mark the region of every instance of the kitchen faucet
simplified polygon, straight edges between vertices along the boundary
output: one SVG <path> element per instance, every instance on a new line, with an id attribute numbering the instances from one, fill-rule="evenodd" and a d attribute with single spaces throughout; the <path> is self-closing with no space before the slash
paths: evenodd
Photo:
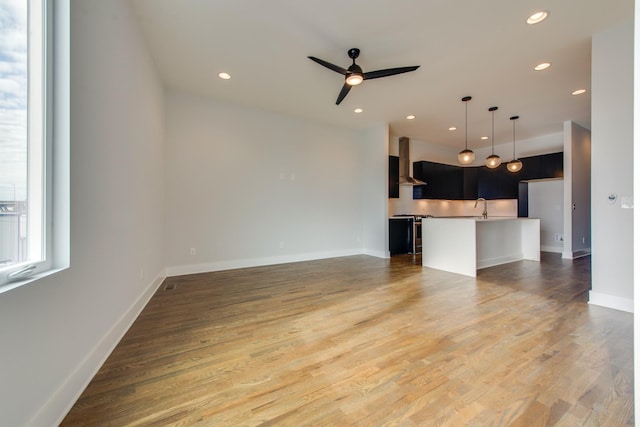
<path id="1" fill-rule="evenodd" d="M 479 201 L 483 201 L 484 202 L 484 206 L 482 214 L 483 219 L 487 219 L 487 202 L 485 198 L 480 197 L 475 201 L 474 208 L 476 208 Z"/>

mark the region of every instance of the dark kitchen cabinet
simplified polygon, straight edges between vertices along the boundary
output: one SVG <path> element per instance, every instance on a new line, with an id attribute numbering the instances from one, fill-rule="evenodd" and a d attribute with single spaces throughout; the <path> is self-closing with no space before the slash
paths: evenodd
<path id="1" fill-rule="evenodd" d="M 399 156 L 389 156 L 389 167 L 388 186 L 389 184 L 388 197 L 391 198 L 399 198 Z"/>
<path id="2" fill-rule="evenodd" d="M 528 217 L 528 182 L 519 182 L 518 206 L 518 217 Z"/>
<path id="3" fill-rule="evenodd" d="M 480 197 L 487 199 L 519 199 L 519 182 L 536 179 L 559 178 L 563 176 L 563 152 L 522 158 L 523 167 L 521 171 L 514 173 L 509 172 L 507 168 L 507 162 L 503 162 L 497 169 L 490 169 L 485 166 L 473 167 L 465 167 L 448 165 L 425 161 L 413 162 L 414 177 L 426 182 L 427 186 L 415 186 L 413 190 L 413 199 L 421 199 L 474 200 Z"/>
<path id="4" fill-rule="evenodd" d="M 486 199 L 518 199 L 518 184 L 522 178 L 518 174 L 509 172 L 505 163 L 503 163 L 495 169 L 490 169 L 485 166 L 478 168 L 478 197 L 483 197 Z"/>
<path id="5" fill-rule="evenodd" d="M 463 198 L 463 173 L 462 168 L 456 166 L 424 161 L 420 161 L 413 164 L 413 176 L 427 183 L 427 185 L 419 186 L 414 186 L 414 199 L 449 199 L 454 200 Z"/>
<path id="6" fill-rule="evenodd" d="M 520 180 L 544 179 L 553 178 L 563 178 L 563 152 L 558 152 L 549 154 L 535 156 L 522 158 L 523 167 L 521 171 L 515 174 L 520 176 Z"/>
<path id="7" fill-rule="evenodd" d="M 559 178 L 563 177 L 563 152 L 557 152 L 559 153 L 554 153 L 538 156 L 540 161 L 539 172 L 540 178 Z"/>
<path id="8" fill-rule="evenodd" d="M 431 165 L 435 165 L 435 163 L 423 161 L 413 162 L 413 177 L 425 182 L 426 185 L 413 186 L 413 199 L 428 199 L 433 198 L 435 187 L 438 183 L 434 179 L 436 173 L 434 169 Z"/>
<path id="9" fill-rule="evenodd" d="M 497 199 L 518 199 L 518 186 L 521 179 L 518 175 L 518 173 L 513 173 L 508 171 L 506 163 L 502 163 L 498 168 L 498 178 Z"/>
<path id="10" fill-rule="evenodd" d="M 445 199 L 450 198 L 455 200 L 459 200 L 463 199 L 464 175 L 463 168 L 457 166 L 445 165 L 446 167 L 443 176 L 443 182 L 444 184 L 441 198 Z"/>
<path id="11" fill-rule="evenodd" d="M 412 252 L 413 226 L 413 218 L 389 218 L 389 249 L 391 255 L 400 254 L 404 254 Z"/>
<path id="12" fill-rule="evenodd" d="M 537 179 L 540 175 L 540 160 L 539 156 L 533 156 L 520 159 L 523 165 L 522 169 L 516 174 L 519 175 L 520 180 L 524 180 Z"/>
<path id="13" fill-rule="evenodd" d="M 478 167 L 463 167 L 463 200 L 474 200 L 478 198 Z"/>
<path id="14" fill-rule="evenodd" d="M 487 199 L 494 199 L 498 198 L 498 169 L 490 169 L 485 166 L 476 168 L 478 169 L 478 196 Z"/>

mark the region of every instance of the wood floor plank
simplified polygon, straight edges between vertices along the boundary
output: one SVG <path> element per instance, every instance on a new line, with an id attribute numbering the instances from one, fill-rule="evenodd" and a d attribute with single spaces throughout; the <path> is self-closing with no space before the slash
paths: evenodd
<path id="1" fill-rule="evenodd" d="M 389 260 L 357 256 L 167 278 L 64 420 L 62 426 L 258 426 L 345 426 L 571 426 L 576 425 L 633 426 L 633 399 L 632 314 L 586 304 L 590 280 L 590 257 L 570 261 L 553 254 L 543 254 L 542 262 L 522 261 L 481 270 L 476 279 L 422 267 L 419 256 L 399 256 Z"/>

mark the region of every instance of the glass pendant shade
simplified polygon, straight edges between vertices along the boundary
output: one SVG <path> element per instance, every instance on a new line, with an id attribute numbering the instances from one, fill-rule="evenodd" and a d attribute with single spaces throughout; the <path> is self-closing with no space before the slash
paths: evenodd
<path id="1" fill-rule="evenodd" d="M 460 164 L 466 165 L 471 164 L 475 159 L 475 153 L 468 149 L 467 149 L 460 151 L 458 154 L 458 160 Z"/>
<path id="2" fill-rule="evenodd" d="M 509 171 L 510 172 L 515 172 L 513 173 L 520 171 L 522 168 L 522 163 L 520 160 L 516 159 L 508 162 L 507 167 L 507 168 Z"/>
<path id="3" fill-rule="evenodd" d="M 501 163 L 501 158 L 494 153 L 494 116 L 495 112 L 499 107 L 492 107 L 488 109 L 492 114 L 492 154 L 486 158 L 486 162 L 485 163 L 488 168 L 493 169 L 497 168 Z"/>
<path id="4" fill-rule="evenodd" d="M 518 116 L 513 116 L 509 119 L 513 121 L 513 160 L 509 161 L 507 165 L 507 170 L 510 172 L 514 173 L 520 171 L 522 168 L 522 162 L 516 158 L 515 151 L 515 143 L 516 139 L 515 134 L 515 121 L 520 117 Z"/>
<path id="5" fill-rule="evenodd" d="M 493 169 L 498 167 L 501 163 L 501 159 L 498 155 L 492 154 L 486 158 L 486 166 L 489 168 Z"/>
<path id="6" fill-rule="evenodd" d="M 468 149 L 468 143 L 467 134 L 468 136 L 467 127 L 467 122 L 468 102 L 473 98 L 470 96 L 466 96 L 461 99 L 465 104 L 465 149 L 458 153 L 458 160 L 460 164 L 466 165 L 471 164 L 475 159 L 475 153 L 471 150 Z"/>

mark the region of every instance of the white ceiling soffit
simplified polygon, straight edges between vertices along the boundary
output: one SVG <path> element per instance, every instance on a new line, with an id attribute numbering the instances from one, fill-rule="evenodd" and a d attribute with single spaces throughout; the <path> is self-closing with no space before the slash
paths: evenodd
<path id="1" fill-rule="evenodd" d="M 491 118 L 488 107 L 499 106 L 495 119 L 495 144 L 512 142 L 512 115 L 519 115 L 517 138 L 525 140 L 563 131 L 563 121 L 570 120 L 590 129 L 591 35 L 633 19 L 633 0 L 568 0 L 541 3 L 524 0 L 400 0 L 396 1 L 328 0 L 311 2 L 295 0 L 133 0 L 152 55 L 167 86 L 217 99 L 321 122 L 358 129 L 385 122 L 390 124 L 392 134 L 417 140 L 458 147 L 464 145 L 464 96 L 469 95 L 468 134 L 470 148 L 488 147 L 491 140 L 480 140 L 491 133 Z M 361 50 L 357 63 L 366 71 L 420 64 L 419 70 L 400 75 L 365 81 L 351 91 L 338 107 L 335 102 L 344 81 L 339 74 L 309 60 L 306 56 L 314 56 L 345 68 L 352 64 L 346 52 L 353 46 Z M 538 6 L 550 11 L 550 18 L 537 25 L 526 25 L 526 19 Z M 546 71 L 534 71 L 532 67 L 542 62 L 551 62 L 552 66 Z M 216 76 L 223 71 L 232 75 L 230 80 L 221 80 Z M 584 95 L 572 96 L 571 92 L 580 88 L 588 89 Z M 363 108 L 362 114 L 353 113 L 355 108 Z M 407 115 L 416 115 L 415 120 L 406 120 Z"/>

